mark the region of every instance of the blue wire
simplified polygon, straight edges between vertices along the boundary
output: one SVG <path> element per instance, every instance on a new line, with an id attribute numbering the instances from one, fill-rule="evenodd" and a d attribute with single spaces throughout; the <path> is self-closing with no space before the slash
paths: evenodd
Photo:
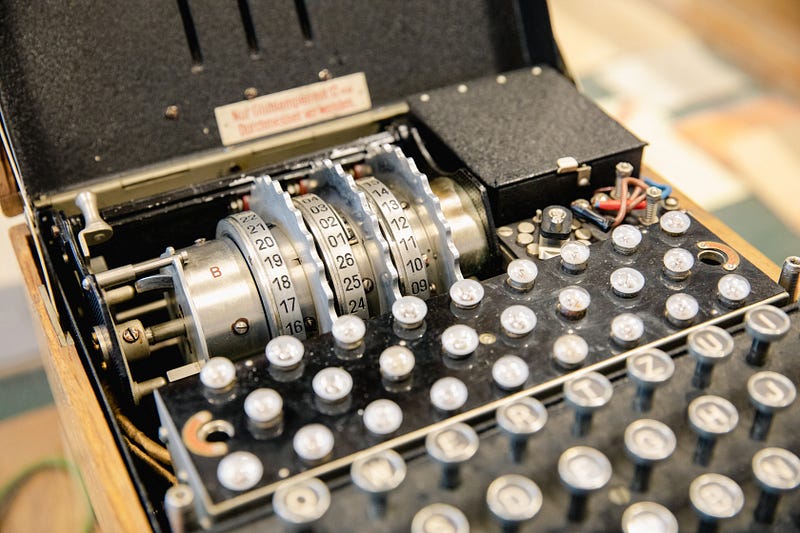
<path id="1" fill-rule="evenodd" d="M 646 177 L 642 177 L 643 180 L 647 185 L 652 186 L 659 188 L 662 192 L 662 199 L 666 199 L 671 195 L 672 191 L 672 187 L 667 184 L 662 184 L 654 181 Z"/>

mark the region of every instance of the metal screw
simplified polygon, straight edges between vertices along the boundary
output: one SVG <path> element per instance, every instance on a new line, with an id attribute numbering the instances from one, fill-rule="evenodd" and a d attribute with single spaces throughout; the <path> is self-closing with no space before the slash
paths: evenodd
<path id="1" fill-rule="evenodd" d="M 607 457 L 602 453 L 594 448 L 583 446 L 578 446 L 566 450 L 560 457 L 558 463 L 558 471 L 561 481 L 571 494 L 567 517 L 570 522 L 581 522 L 585 517 L 589 494 L 602 488 L 610 481 L 612 473 L 612 467 Z"/>
<path id="2" fill-rule="evenodd" d="M 641 223 L 645 225 L 652 225 L 659 222 L 658 210 L 659 204 L 661 200 L 662 192 L 658 187 L 651 186 L 646 191 L 646 208 L 644 216 L 640 220 Z"/>
<path id="3" fill-rule="evenodd" d="M 622 161 L 616 164 L 615 171 L 616 176 L 614 188 L 610 193 L 612 198 L 617 199 L 621 198 L 622 184 L 623 179 L 631 176 L 633 172 L 634 168 L 629 162 Z"/>
<path id="4" fill-rule="evenodd" d="M 754 514 L 754 518 L 757 523 L 768 524 L 773 522 L 776 508 L 782 494 L 795 490 L 800 484 L 800 459 L 794 454 L 787 450 L 780 448 L 765 448 L 755 454 L 752 460 L 752 467 L 754 475 L 762 490 Z"/>
<path id="5" fill-rule="evenodd" d="M 796 389 L 792 381 L 785 376 L 775 372 L 766 371 L 754 374 L 747 382 L 747 388 L 750 400 L 756 409 L 756 413 L 750 432 L 750 438 L 760 441 L 765 439 L 770 428 L 774 413 L 788 408 L 796 399 Z"/>
<path id="6" fill-rule="evenodd" d="M 321 81 L 325 81 L 329 80 L 333 77 L 332 74 L 329 69 L 325 68 L 321 70 L 320 70 L 318 74 L 318 76 Z"/>
<path id="7" fill-rule="evenodd" d="M 245 318 L 239 318 L 232 324 L 231 328 L 233 332 L 237 335 L 245 335 L 249 330 L 249 321 Z"/>
<path id="8" fill-rule="evenodd" d="M 138 341 L 141 335 L 139 330 L 132 327 L 128 327 L 123 331 L 122 336 L 124 341 L 130 344 L 134 343 Z"/>
<path id="9" fill-rule="evenodd" d="M 245 89 L 244 94 L 245 98 L 249 100 L 255 98 L 258 94 L 258 90 L 254 87 L 249 87 Z"/>
<path id="10" fill-rule="evenodd" d="M 671 357 L 661 350 L 651 349 L 631 356 L 627 359 L 627 370 L 629 379 L 637 384 L 637 392 L 634 401 L 634 409 L 641 412 L 648 412 L 651 408 L 655 389 L 668 381 L 674 373 L 675 365 Z"/>
<path id="11" fill-rule="evenodd" d="M 181 483 L 170 487 L 166 492 L 164 499 L 164 506 L 171 530 L 177 533 L 182 533 L 190 529 L 194 522 L 194 510 L 193 508 L 194 496 L 193 492 L 189 486 Z"/>
<path id="12" fill-rule="evenodd" d="M 637 492 L 647 492 L 649 485 L 649 481 L 653 464 L 665 460 L 671 456 L 675 450 L 677 441 L 674 432 L 664 423 L 649 419 L 641 419 L 633 422 L 625 429 L 624 440 L 626 450 L 633 460 L 635 464 L 634 476 L 631 483 L 631 490 Z"/>
<path id="13" fill-rule="evenodd" d="M 179 110 L 178 106 L 174 105 L 169 105 L 165 110 L 164 115 L 166 119 L 173 120 L 177 120 L 179 116 Z"/>
<path id="14" fill-rule="evenodd" d="M 689 353 L 696 359 L 696 365 L 692 381 L 692 385 L 702 390 L 710 385 L 712 371 L 715 365 L 728 359 L 734 351 L 734 341 L 730 334 L 725 330 L 716 326 L 707 326 L 690 334 L 687 339 Z"/>
<path id="15" fill-rule="evenodd" d="M 697 397 L 688 407 L 688 415 L 690 426 L 698 436 L 698 440 L 693 459 L 694 463 L 703 466 L 708 466 L 718 437 L 728 434 L 733 431 L 738 423 L 739 418 L 738 411 L 732 403 L 722 397 L 711 395 Z"/>
<path id="16" fill-rule="evenodd" d="M 800 287 L 800 256 L 790 256 L 785 259 L 781 272 L 779 280 L 779 284 L 786 290 L 789 295 L 791 303 L 797 301 L 800 296 L 800 291 L 798 290 Z"/>
<path id="17" fill-rule="evenodd" d="M 770 344 L 783 338 L 788 332 L 791 326 L 791 322 L 787 314 L 779 308 L 769 305 L 763 305 L 748 312 L 745 316 L 745 330 L 753 339 L 750 349 L 746 357 L 748 363 L 755 366 L 761 366 L 765 364 Z"/>

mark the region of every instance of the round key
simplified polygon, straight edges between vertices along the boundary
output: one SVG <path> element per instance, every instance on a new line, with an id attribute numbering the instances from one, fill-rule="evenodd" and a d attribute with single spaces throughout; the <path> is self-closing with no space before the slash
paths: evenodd
<path id="1" fill-rule="evenodd" d="M 646 412 L 651 409 L 654 394 L 656 389 L 669 381 L 674 373 L 675 365 L 671 357 L 661 350 L 655 349 L 648 350 L 631 355 L 626 361 L 628 376 L 637 386 L 637 391 L 634 400 L 634 407 L 637 411 Z"/>
<path id="2" fill-rule="evenodd" d="M 537 317 L 533 310 L 524 305 L 513 305 L 504 309 L 501 313 L 500 318 L 501 328 L 506 335 L 512 338 L 520 338 L 529 335 L 533 330 L 537 323 Z"/>
<path id="3" fill-rule="evenodd" d="M 613 318 L 611 325 L 611 336 L 613 341 L 622 348 L 631 348 L 637 345 L 641 339 L 644 333 L 644 323 L 638 316 L 632 313 L 623 313 Z"/>
<path id="4" fill-rule="evenodd" d="M 382 377 L 387 380 L 393 382 L 399 382 L 408 378 L 411 374 L 415 365 L 415 358 L 411 350 L 403 346 L 395 346 L 389 347 L 382 352 L 379 358 L 379 367 Z"/>
<path id="5" fill-rule="evenodd" d="M 379 399 L 370 403 L 364 408 L 363 421 L 366 428 L 372 433 L 376 435 L 388 435 L 398 430 L 403 422 L 403 411 L 397 403 L 387 399 Z"/>
<path id="6" fill-rule="evenodd" d="M 200 382 L 209 390 L 215 392 L 221 392 L 229 390 L 236 381 L 236 369 L 234 364 L 228 359 L 224 357 L 213 357 L 207 360 L 200 372 Z"/>
<path id="7" fill-rule="evenodd" d="M 567 381 L 564 385 L 564 395 L 566 403 L 575 411 L 575 418 L 573 428 L 573 436 L 582 437 L 589 433 L 593 413 L 605 406 L 611 401 L 613 393 L 613 387 L 610 381 L 603 375 L 596 372 L 590 372 Z"/>
<path id="8" fill-rule="evenodd" d="M 365 336 L 366 330 L 366 326 L 363 319 L 355 315 L 350 314 L 338 317 L 335 321 L 332 327 L 331 332 L 337 347 L 344 350 L 353 350 L 360 346 Z"/>
<path id="9" fill-rule="evenodd" d="M 579 241 L 568 241 L 561 246 L 560 252 L 562 269 L 566 272 L 572 274 L 577 274 L 582 272 L 587 268 L 590 255 L 590 250 L 589 246 Z"/>
<path id="10" fill-rule="evenodd" d="M 492 366 L 492 376 L 495 383 L 499 388 L 506 390 L 512 390 L 519 389 L 527 380 L 529 376 L 529 368 L 527 363 L 519 357 L 514 355 L 506 355 L 499 358 Z"/>
<path id="11" fill-rule="evenodd" d="M 428 311 L 427 305 L 425 301 L 415 296 L 408 295 L 397 299 L 392 305 L 392 313 L 394 320 L 401 328 L 410 330 L 419 328 L 423 324 Z"/>
<path id="12" fill-rule="evenodd" d="M 681 281 L 688 278 L 694 265 L 694 255 L 686 249 L 680 248 L 672 248 L 663 255 L 663 272 L 667 278 L 677 281 Z"/>
<path id="13" fill-rule="evenodd" d="M 736 274 L 726 274 L 719 279 L 717 286 L 717 298 L 723 306 L 733 309 L 741 307 L 751 292 L 751 286 L 748 280 L 743 276 Z"/>
<path id="14" fill-rule="evenodd" d="M 735 517 L 741 510 L 744 504 L 744 497 L 742 489 L 734 480 L 719 474 L 712 473 L 702 475 L 694 479 L 690 485 L 689 492 L 690 501 L 700 520 L 700 526 L 699 531 L 703 532 L 716 531 L 717 523 L 721 520 Z"/>
<path id="15" fill-rule="evenodd" d="M 441 342 L 444 355 L 452 359 L 463 359 L 469 356 L 478 348 L 479 342 L 479 337 L 476 331 L 467 325 L 457 324 L 447 328 L 442 334 L 441 338 Z"/>
<path id="16" fill-rule="evenodd" d="M 570 522 L 581 522 L 585 518 L 588 496 L 592 493 L 604 487 L 611 480 L 612 470 L 610 462 L 604 454 L 593 448 L 585 446 L 577 446 L 568 449 L 560 457 L 558 463 L 558 471 L 561 482 L 571 494 L 567 517 Z"/>
<path id="17" fill-rule="evenodd" d="M 411 529 L 411 533 L 469 533 L 470 529 L 469 523 L 465 515 L 457 508 L 451 505 L 440 503 L 436 503 L 425 507 L 416 513 L 412 520 Z"/>
<path id="18" fill-rule="evenodd" d="M 627 224 L 623 224 L 612 230 L 611 238 L 614 250 L 623 255 L 630 255 L 636 252 L 642 240 L 642 233 L 637 227 Z"/>
<path id="19" fill-rule="evenodd" d="M 455 423 L 429 433 L 425 441 L 426 451 L 431 457 L 442 465 L 442 473 L 441 484 L 443 488 L 450 489 L 456 488 L 460 482 L 459 471 L 461 465 L 472 458 L 476 454 L 479 444 L 479 437 L 471 426 L 461 423 Z"/>
<path id="20" fill-rule="evenodd" d="M 497 478 L 489 485 L 486 495 L 487 506 L 494 516 L 498 519 L 505 530 L 513 530 L 519 527 L 523 522 L 533 519 L 541 509 L 543 501 L 543 495 L 537 484 L 528 478 L 520 475 L 508 474 Z"/>
<path id="21" fill-rule="evenodd" d="M 219 462 L 217 470 L 217 478 L 221 485 L 227 489 L 233 491 L 240 492 L 248 490 L 256 486 L 261 479 L 263 474 L 263 465 L 260 459 L 252 453 L 245 451 L 236 451 L 227 455 Z"/>
<path id="22" fill-rule="evenodd" d="M 734 405 L 724 398 L 713 395 L 705 395 L 695 399 L 688 405 L 688 415 L 690 426 L 698 437 L 697 444 L 693 459 L 696 464 L 707 467 L 710 462 L 717 439 L 732 432 L 738 424 L 739 417 L 738 412 Z"/>
<path id="23" fill-rule="evenodd" d="M 610 276 L 610 283 L 614 294 L 622 298 L 632 298 L 638 296 L 645 284 L 645 278 L 641 272 L 633 268 L 627 267 L 616 269 Z"/>
<path id="24" fill-rule="evenodd" d="M 775 513 L 781 495 L 795 490 L 800 484 L 800 459 L 790 451 L 780 448 L 764 448 L 756 453 L 752 460 L 752 469 L 755 477 L 761 488 L 761 494 L 754 513 L 754 518 L 757 523 L 770 524 L 774 521 Z"/>
<path id="25" fill-rule="evenodd" d="M 669 509 L 655 502 L 644 501 L 632 504 L 625 511 L 622 516 L 621 525 L 623 533 L 678 533 L 679 529 L 677 519 Z"/>
<path id="26" fill-rule="evenodd" d="M 591 302 L 591 297 L 588 291 L 582 287 L 576 286 L 569 286 L 560 290 L 558 297 L 558 302 L 557 307 L 562 316 L 572 320 L 576 320 L 584 317 Z"/>
<path id="27" fill-rule="evenodd" d="M 293 441 L 293 447 L 296 454 L 303 460 L 312 464 L 320 462 L 326 459 L 332 453 L 335 441 L 334 436 L 331 430 L 322 424 L 310 424 L 300 428 L 295 434 Z"/>
<path id="28" fill-rule="evenodd" d="M 289 371 L 299 366 L 303 359 L 304 351 L 304 345 L 300 340 L 292 336 L 283 335 L 274 338 L 267 343 L 265 351 L 267 359 L 271 366 L 282 371 Z"/>
<path id="29" fill-rule="evenodd" d="M 385 515 L 386 511 L 388 494 L 401 485 L 406 476 L 407 469 L 405 461 L 400 454 L 393 450 L 384 450 L 360 457 L 352 463 L 350 471 L 351 479 L 356 486 L 370 496 L 370 514 L 379 519 Z"/>
<path id="30" fill-rule="evenodd" d="M 453 377 L 445 377 L 438 380 L 431 386 L 430 393 L 430 400 L 433 406 L 441 411 L 450 412 L 455 411 L 463 407 L 468 398 L 468 390 L 465 384 L 457 378 Z"/>
<path id="31" fill-rule="evenodd" d="M 534 287 L 535 281 L 538 275 L 538 268 L 533 261 L 526 259 L 515 259 L 508 264 L 506 272 L 507 276 L 506 283 L 513 289 L 520 292 L 525 292 L 529 291 Z"/>
<path id="32" fill-rule="evenodd" d="M 334 403 L 342 401 L 351 393 L 353 386 L 353 380 L 351 375 L 345 369 L 338 367 L 328 367 L 318 372 L 314 377 L 312 381 L 312 388 L 317 397 L 325 402 Z"/>
<path id="33" fill-rule="evenodd" d="M 516 463 L 520 462 L 527 446 L 528 439 L 540 431 L 546 424 L 548 416 L 545 406 L 537 399 L 530 397 L 525 397 L 500 407 L 496 413 L 497 423 L 501 430 L 509 436 L 511 459 Z"/>
<path id="34" fill-rule="evenodd" d="M 644 492 L 648 491 L 652 467 L 656 463 L 666 460 L 674 453 L 677 441 L 674 432 L 664 423 L 650 419 L 640 419 L 629 424 L 624 433 L 624 440 L 626 451 L 635 464 L 634 476 L 631 483 L 631 490 L 635 492 Z"/>
<path id="35" fill-rule="evenodd" d="M 797 393 L 796 388 L 790 379 L 779 373 L 768 371 L 762 371 L 751 376 L 746 384 L 750 400 L 756 411 L 750 431 L 750 437 L 755 440 L 765 440 L 770 428 L 774 414 L 787 408 L 795 401 Z"/>
<path id="36" fill-rule="evenodd" d="M 588 344 L 580 335 L 568 334 L 559 337 L 554 343 L 552 353 L 553 359 L 558 366 L 566 370 L 570 370 L 580 367 L 585 361 L 588 356 L 589 349 Z"/>
<path id="37" fill-rule="evenodd" d="M 662 215 L 659 222 L 661 230 L 667 235 L 675 237 L 683 235 L 688 231 L 691 225 L 691 219 L 686 213 L 679 211 L 668 211 Z"/>
<path id="38" fill-rule="evenodd" d="M 676 293 L 667 298 L 665 305 L 665 315 L 669 323 L 678 328 L 685 328 L 692 324 L 695 320 L 699 312 L 699 305 L 696 299 L 691 295 L 684 293 Z"/>
<path id="39" fill-rule="evenodd" d="M 315 477 L 299 481 L 281 484 L 275 492 L 272 501 L 275 514 L 283 521 L 291 526 L 308 526 L 322 518 L 329 508 L 331 503 L 331 495 L 325 483 Z"/>
<path id="40" fill-rule="evenodd" d="M 475 309 L 481 302 L 484 295 L 484 287 L 477 281 L 469 279 L 464 279 L 457 281 L 451 285 L 449 292 L 451 300 L 454 306 L 460 309 Z"/>
<path id="41" fill-rule="evenodd" d="M 279 393 L 273 389 L 269 388 L 258 388 L 249 393 L 244 402 L 244 410 L 250 423 L 259 428 L 268 428 L 273 427 L 279 423 L 282 419 L 283 400 Z"/>
<path id="42" fill-rule="evenodd" d="M 749 311 L 745 316 L 745 330 L 753 339 L 750 349 L 746 357 L 748 363 L 755 366 L 763 366 L 766 361 L 770 344 L 782 339 L 788 332 L 791 326 L 790 318 L 783 310 L 771 305 L 763 305 Z"/>
<path id="43" fill-rule="evenodd" d="M 710 384 L 714 366 L 729 359 L 734 349 L 734 341 L 731 335 L 725 330 L 716 326 L 708 326 L 688 334 L 687 342 L 688 351 L 696 361 L 695 369 L 692 381 L 693 386 L 702 389 L 707 388 Z"/>

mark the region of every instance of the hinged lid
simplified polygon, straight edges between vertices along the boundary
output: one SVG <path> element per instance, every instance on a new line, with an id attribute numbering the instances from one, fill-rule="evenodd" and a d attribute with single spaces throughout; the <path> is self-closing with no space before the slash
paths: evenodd
<path id="1" fill-rule="evenodd" d="M 476 77 L 536 63 L 560 64 L 544 0 L 415 0 L 393 1 L 359 0 L 230 0 L 154 0 L 45 2 L 0 1 L 0 96 L 5 132 L 30 201 L 173 158 L 222 147 L 213 109 L 256 94 L 263 95 L 316 82 L 330 73 L 334 78 L 361 71 L 366 75 L 373 107 L 400 100 L 407 95 Z"/>

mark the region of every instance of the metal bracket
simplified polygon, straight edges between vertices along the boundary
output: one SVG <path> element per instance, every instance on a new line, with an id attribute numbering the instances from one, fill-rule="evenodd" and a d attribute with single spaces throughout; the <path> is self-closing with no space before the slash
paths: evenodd
<path id="1" fill-rule="evenodd" d="M 558 158 L 556 162 L 557 168 L 557 174 L 564 174 L 573 172 L 577 172 L 577 186 L 582 187 L 589 186 L 591 183 L 591 166 L 586 164 L 579 164 L 575 158 L 570 156 Z"/>

